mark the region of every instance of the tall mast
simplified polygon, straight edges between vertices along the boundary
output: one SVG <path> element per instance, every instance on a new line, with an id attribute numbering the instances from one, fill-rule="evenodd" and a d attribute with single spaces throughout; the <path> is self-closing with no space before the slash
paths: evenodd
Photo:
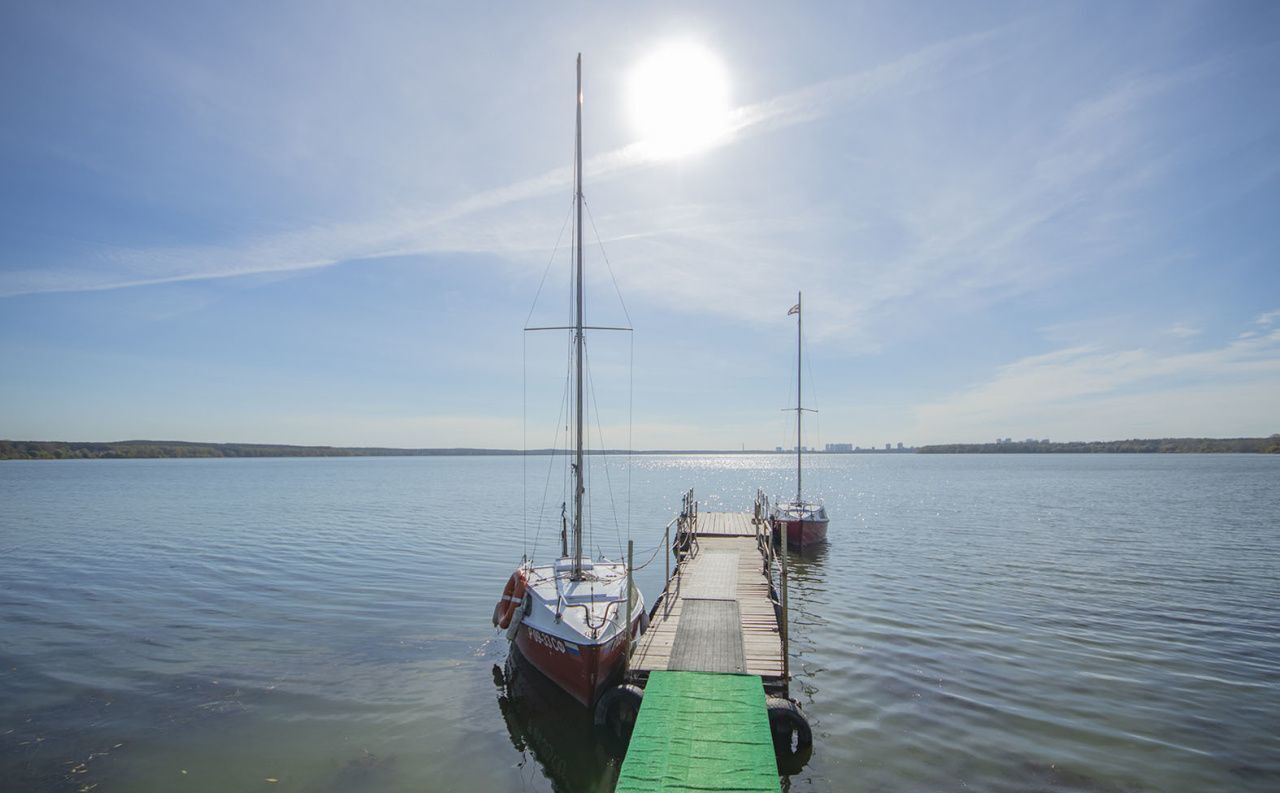
<path id="1" fill-rule="evenodd" d="M 801 503 L 802 450 L 802 392 L 801 387 L 802 357 L 802 293 L 798 292 L 797 307 L 797 401 L 796 405 L 797 423 L 797 485 L 796 504 Z"/>
<path id="2" fill-rule="evenodd" d="M 575 409 L 576 417 L 576 448 L 574 470 L 574 504 L 572 577 L 576 580 L 582 577 L 582 554 L 584 478 L 584 450 L 583 315 L 582 172 L 582 107 L 583 103 L 581 57 L 579 52 L 577 61 L 576 123 L 575 146 L 575 251 L 576 255 L 575 280 L 576 297 L 574 338 L 576 381 Z"/>

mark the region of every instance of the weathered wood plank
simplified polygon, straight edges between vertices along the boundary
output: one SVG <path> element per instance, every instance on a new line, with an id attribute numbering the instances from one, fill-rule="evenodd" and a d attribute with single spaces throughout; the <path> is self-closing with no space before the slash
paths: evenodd
<path id="1" fill-rule="evenodd" d="M 683 619 L 687 617 L 686 599 L 714 597 L 733 599 L 738 609 L 736 633 L 740 638 L 746 672 L 775 680 L 783 675 L 782 643 L 772 601 L 766 563 L 756 539 L 758 528 L 749 513 L 703 512 L 698 515 L 694 529 L 698 536 L 699 553 L 679 566 L 671 600 L 660 605 L 648 630 L 640 642 L 632 659 L 631 669 L 642 672 L 670 669 Z M 736 564 L 730 565 L 729 557 L 736 557 Z"/>

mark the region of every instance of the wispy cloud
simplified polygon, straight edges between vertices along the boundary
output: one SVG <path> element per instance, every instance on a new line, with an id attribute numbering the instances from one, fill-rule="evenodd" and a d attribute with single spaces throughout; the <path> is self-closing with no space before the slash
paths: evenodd
<path id="1" fill-rule="evenodd" d="M 948 80 L 985 68 L 986 61 L 981 59 L 963 64 L 954 62 L 958 56 L 966 54 L 991 43 L 1000 36 L 1009 34 L 1016 25 L 958 37 L 928 46 L 906 56 L 863 72 L 832 79 L 736 110 L 730 128 L 734 135 L 749 131 L 766 131 L 817 120 L 831 113 L 837 108 L 874 95 L 888 89 L 914 85 L 918 87 L 935 83 L 940 77 Z M 952 67 L 943 74 L 938 71 L 944 66 Z"/>
<path id="2" fill-rule="evenodd" d="M 1164 334 L 1171 337 L 1182 339 L 1192 338 L 1200 334 L 1202 330 L 1183 323 L 1177 323 L 1165 329 Z"/>
<path id="3" fill-rule="evenodd" d="M 451 252 L 485 252 L 503 254 L 547 247 L 545 227 L 534 242 L 522 227 L 504 228 L 491 222 L 468 226 L 457 221 L 524 201 L 568 190 L 572 171 L 565 167 L 459 199 L 441 209 L 407 208 L 388 219 L 309 227 L 235 244 L 211 246 L 100 249 L 64 266 L 6 270 L 0 274 L 0 298 L 36 293 L 105 290 L 172 282 L 236 277 L 261 273 L 298 271 L 331 266 L 345 262 L 400 255 Z M 990 31 L 943 42 L 866 71 L 823 82 L 734 110 L 730 125 L 718 145 L 821 119 L 840 107 L 890 89 L 902 89 L 928 73 L 940 77 L 958 56 L 976 49 L 996 35 Z M 663 162 L 642 140 L 587 159 L 583 174 L 597 180 Z M 631 237 L 651 236 L 651 231 L 632 231 Z"/>
<path id="4" fill-rule="evenodd" d="M 1280 402 L 1280 329 L 1265 334 L 1236 339 L 1218 347 L 1192 352 L 1170 352 L 1152 348 L 1115 349 L 1098 346 L 1077 346 L 1021 359 L 1000 368 L 993 379 L 917 408 L 915 429 L 919 437 L 977 440 L 1001 436 L 1054 436 L 1063 439 L 1096 439 L 1102 437 L 1131 437 L 1143 434 L 1189 434 L 1222 435 L 1268 432 L 1276 420 L 1274 405 Z"/>
<path id="5" fill-rule="evenodd" d="M 817 319 L 811 327 L 814 338 L 833 337 L 864 351 L 879 348 L 869 329 L 912 311 L 925 316 L 971 311 L 1120 260 L 1142 235 L 1131 214 L 1135 196 L 1150 187 L 1167 163 L 1165 154 L 1148 146 L 1148 106 L 1207 74 L 1211 65 L 1165 73 L 1126 76 L 1077 101 L 1046 127 L 1043 118 L 1021 119 L 1004 131 L 1010 143 L 995 148 L 977 144 L 975 153 L 957 151 L 946 129 L 927 129 L 905 144 L 875 132 L 858 139 L 876 157 L 850 173 L 850 177 L 889 188 L 873 192 L 875 203 L 865 201 L 866 217 L 855 217 L 778 198 L 770 202 L 767 216 L 725 207 L 700 207 L 701 223 L 675 232 L 650 234 L 624 255 L 645 265 L 634 270 L 632 289 L 669 295 L 674 303 L 699 306 L 699 311 L 730 314 L 737 320 L 776 318 L 776 295 L 803 283 Z M 899 62 L 860 82 L 825 84 L 811 95 L 801 92 L 755 107 L 763 120 L 779 107 L 779 119 L 805 118 L 805 109 L 874 94 L 869 86 L 893 84 L 896 104 L 904 91 L 937 88 L 940 81 L 960 79 L 948 57 L 957 50 L 942 48 Z M 882 107 L 875 105 L 850 114 L 849 124 L 858 125 Z M 990 60 L 963 58 L 965 71 L 991 67 Z M 711 290 L 722 297 L 713 307 L 699 299 Z M 899 243 L 884 252 L 886 236 Z"/>

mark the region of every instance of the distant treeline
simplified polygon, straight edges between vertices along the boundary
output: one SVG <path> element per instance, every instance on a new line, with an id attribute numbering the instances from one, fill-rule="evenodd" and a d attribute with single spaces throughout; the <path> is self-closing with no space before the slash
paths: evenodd
<path id="1" fill-rule="evenodd" d="M 565 449 L 532 449 L 525 451 L 509 449 L 455 448 L 419 448 L 345 447 L 226 443 L 207 443 L 176 441 L 134 440 L 115 442 L 81 442 L 0 440 L 0 459 L 104 459 L 181 458 L 326 457 L 415 456 L 464 456 L 541 455 L 566 454 Z M 642 454 L 741 453 L 736 451 L 653 450 Z M 605 450 L 595 449 L 584 452 L 589 455 L 627 455 L 627 450 Z M 747 451 L 749 455 L 763 452 Z"/>
<path id="2" fill-rule="evenodd" d="M 302 457 L 497 455 L 520 453 L 510 450 L 462 449 L 400 449 L 394 448 L 309 446 L 138 440 L 115 442 L 64 442 L 0 440 L 0 459 L 88 459 Z"/>
<path id="3" fill-rule="evenodd" d="M 1136 439 L 1113 441 L 1050 442 L 1038 441 L 1008 442 L 981 444 L 949 444 L 918 447 L 919 453 L 932 454 L 959 453 L 1213 453 L 1280 453 L 1280 434 L 1274 434 L 1269 437 L 1216 439 L 1212 438 L 1184 438 Z"/>
<path id="4" fill-rule="evenodd" d="M 80 442 L 0 440 L 0 460 L 181 458 L 338 457 L 402 456 L 481 456 L 566 454 L 564 449 L 536 449 L 526 450 L 466 448 L 422 448 L 346 447 L 138 440 L 114 442 Z M 1178 438 L 1058 443 L 1054 442 L 1032 441 L 983 444 L 954 444 L 923 446 L 913 450 L 924 454 L 970 453 L 1280 453 L 1280 433 L 1266 438 L 1213 439 L 1209 438 Z M 761 450 L 644 450 L 637 454 L 772 454 L 776 452 Z M 589 455 L 623 455 L 627 450 L 588 450 Z"/>

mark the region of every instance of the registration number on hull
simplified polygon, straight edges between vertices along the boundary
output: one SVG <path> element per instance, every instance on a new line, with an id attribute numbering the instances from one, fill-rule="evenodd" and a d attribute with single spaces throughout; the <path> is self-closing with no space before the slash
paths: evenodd
<path id="1" fill-rule="evenodd" d="M 563 640 L 530 627 L 528 629 L 531 638 L 534 642 L 558 653 L 576 655 L 581 654 L 578 645 Z"/>

